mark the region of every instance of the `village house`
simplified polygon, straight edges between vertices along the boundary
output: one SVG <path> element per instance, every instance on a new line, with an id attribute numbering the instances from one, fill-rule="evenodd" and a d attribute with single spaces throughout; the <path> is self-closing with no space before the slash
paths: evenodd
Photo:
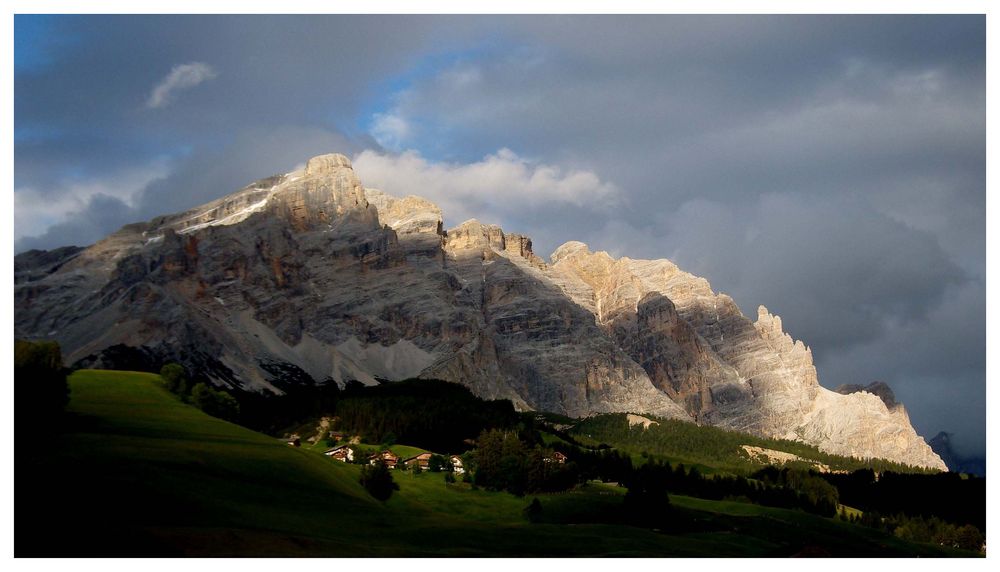
<path id="1" fill-rule="evenodd" d="M 547 463 L 552 463 L 565 464 L 568 459 L 568 457 L 562 453 L 557 451 L 553 455 L 544 457 L 543 461 Z"/>
<path id="2" fill-rule="evenodd" d="M 299 437 L 295 436 L 295 437 L 290 438 L 285 442 L 290 446 L 295 447 L 299 447 L 301 446 L 301 442 Z"/>
<path id="3" fill-rule="evenodd" d="M 461 458 L 457 455 L 450 456 L 450 461 L 453 468 L 453 472 L 457 474 L 461 474 L 465 473 L 465 469 Z"/>
<path id="4" fill-rule="evenodd" d="M 369 457 L 369 464 L 374 465 L 381 459 L 389 469 L 394 469 L 401 458 L 389 450 L 385 450 L 374 454 Z"/>
<path id="5" fill-rule="evenodd" d="M 409 458 L 403 461 L 407 467 L 419 466 L 423 470 L 429 470 L 429 463 L 432 453 L 428 452 L 425 452 Z"/>
<path id="6" fill-rule="evenodd" d="M 354 462 L 354 453 L 352 448 L 347 445 L 341 445 L 327 450 L 322 454 L 344 462 Z"/>

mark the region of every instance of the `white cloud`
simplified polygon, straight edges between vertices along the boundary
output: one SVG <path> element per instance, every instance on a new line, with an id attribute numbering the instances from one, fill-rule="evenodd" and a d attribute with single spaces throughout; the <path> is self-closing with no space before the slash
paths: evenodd
<path id="1" fill-rule="evenodd" d="M 374 113 L 372 123 L 371 134 L 381 146 L 389 149 L 398 150 L 404 145 L 406 140 L 410 135 L 412 130 L 409 123 L 401 116 L 397 113 L 393 112 L 387 113 Z"/>
<path id="2" fill-rule="evenodd" d="M 168 162 L 163 158 L 144 166 L 126 169 L 107 177 L 82 181 L 67 181 L 55 192 L 51 189 L 44 193 L 35 188 L 25 187 L 15 189 L 14 200 L 15 240 L 29 235 L 33 236 L 42 234 L 52 226 L 66 221 L 84 210 L 93 199 L 100 197 L 111 197 L 130 207 L 134 206 L 139 192 L 153 181 L 165 177 L 169 172 Z"/>
<path id="3" fill-rule="evenodd" d="M 153 109 L 163 107 L 172 102 L 176 92 L 192 88 L 208 80 L 215 78 L 217 74 L 212 67 L 205 63 L 199 62 L 194 62 L 174 66 L 169 74 L 162 79 L 154 88 L 148 99 L 146 104 L 148 108 Z"/>
<path id="4" fill-rule="evenodd" d="M 553 165 L 535 163 L 519 156 L 508 149 L 501 150 L 474 163 L 462 164 L 427 161 L 418 152 L 410 150 L 398 155 L 383 154 L 367 149 L 353 158 L 353 166 L 366 187 L 379 189 L 396 196 L 415 195 L 427 198 L 441 207 L 450 224 L 473 218 L 500 224 L 520 218 L 527 210 L 561 208 L 570 205 L 590 210 L 601 210 L 621 200 L 621 191 L 613 184 L 602 180 L 592 171 L 561 168 Z"/>

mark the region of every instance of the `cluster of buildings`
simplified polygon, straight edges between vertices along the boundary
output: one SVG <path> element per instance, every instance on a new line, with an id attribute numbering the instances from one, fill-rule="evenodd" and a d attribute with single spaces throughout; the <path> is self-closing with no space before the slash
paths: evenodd
<path id="1" fill-rule="evenodd" d="M 381 461 L 390 469 L 395 469 L 401 463 L 410 468 L 417 466 L 424 470 L 429 469 L 430 460 L 434 453 L 426 452 L 404 459 L 387 449 L 369 456 L 369 464 L 374 464 Z M 348 443 L 324 451 L 324 454 L 342 462 L 355 462 L 354 451 Z M 465 469 L 462 459 L 457 455 L 451 455 L 448 460 L 451 464 L 453 472 L 460 474 L 464 473 Z"/>

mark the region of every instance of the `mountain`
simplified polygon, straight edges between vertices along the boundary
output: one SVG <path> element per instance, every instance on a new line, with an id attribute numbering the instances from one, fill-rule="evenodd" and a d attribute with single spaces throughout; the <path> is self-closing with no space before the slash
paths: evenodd
<path id="1" fill-rule="evenodd" d="M 986 477 L 986 462 L 984 458 L 978 457 L 963 457 L 958 455 L 953 449 L 951 443 L 952 435 L 942 431 L 932 438 L 928 442 L 933 451 L 939 456 L 951 471 L 961 473 L 966 473 L 982 477 Z"/>
<path id="2" fill-rule="evenodd" d="M 302 170 L 258 181 L 235 193 L 188 211 L 126 226 L 89 248 L 23 253 L 15 258 L 15 336 L 58 339 L 68 360 L 87 367 L 154 367 L 173 359 L 220 385 L 280 392 L 286 384 L 435 378 L 462 383 L 482 397 L 510 399 L 518 408 L 549 411 L 577 417 L 610 412 L 646 413 L 811 443 L 830 453 L 881 458 L 945 470 L 945 464 L 913 430 L 904 408 L 867 391 L 841 394 L 820 387 L 809 348 L 784 333 L 780 319 L 761 306 L 755 322 L 744 316 L 729 295 L 714 293 L 706 280 L 686 273 L 667 260 L 616 259 L 576 241 L 559 246 L 547 263 L 533 253 L 531 239 L 473 219 L 446 231 L 439 207 L 420 197 L 399 198 L 363 186 L 345 156 L 334 154 L 311 158 Z"/>

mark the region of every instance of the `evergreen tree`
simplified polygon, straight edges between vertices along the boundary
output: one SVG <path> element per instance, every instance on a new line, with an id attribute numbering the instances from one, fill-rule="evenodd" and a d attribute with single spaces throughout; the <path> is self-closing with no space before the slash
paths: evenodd
<path id="1" fill-rule="evenodd" d="M 383 461 L 379 460 L 373 464 L 365 465 L 362 469 L 359 481 L 362 486 L 376 499 L 382 501 L 388 500 L 391 496 L 392 492 L 399 489 L 398 484 L 394 482 L 390 471 Z"/>

